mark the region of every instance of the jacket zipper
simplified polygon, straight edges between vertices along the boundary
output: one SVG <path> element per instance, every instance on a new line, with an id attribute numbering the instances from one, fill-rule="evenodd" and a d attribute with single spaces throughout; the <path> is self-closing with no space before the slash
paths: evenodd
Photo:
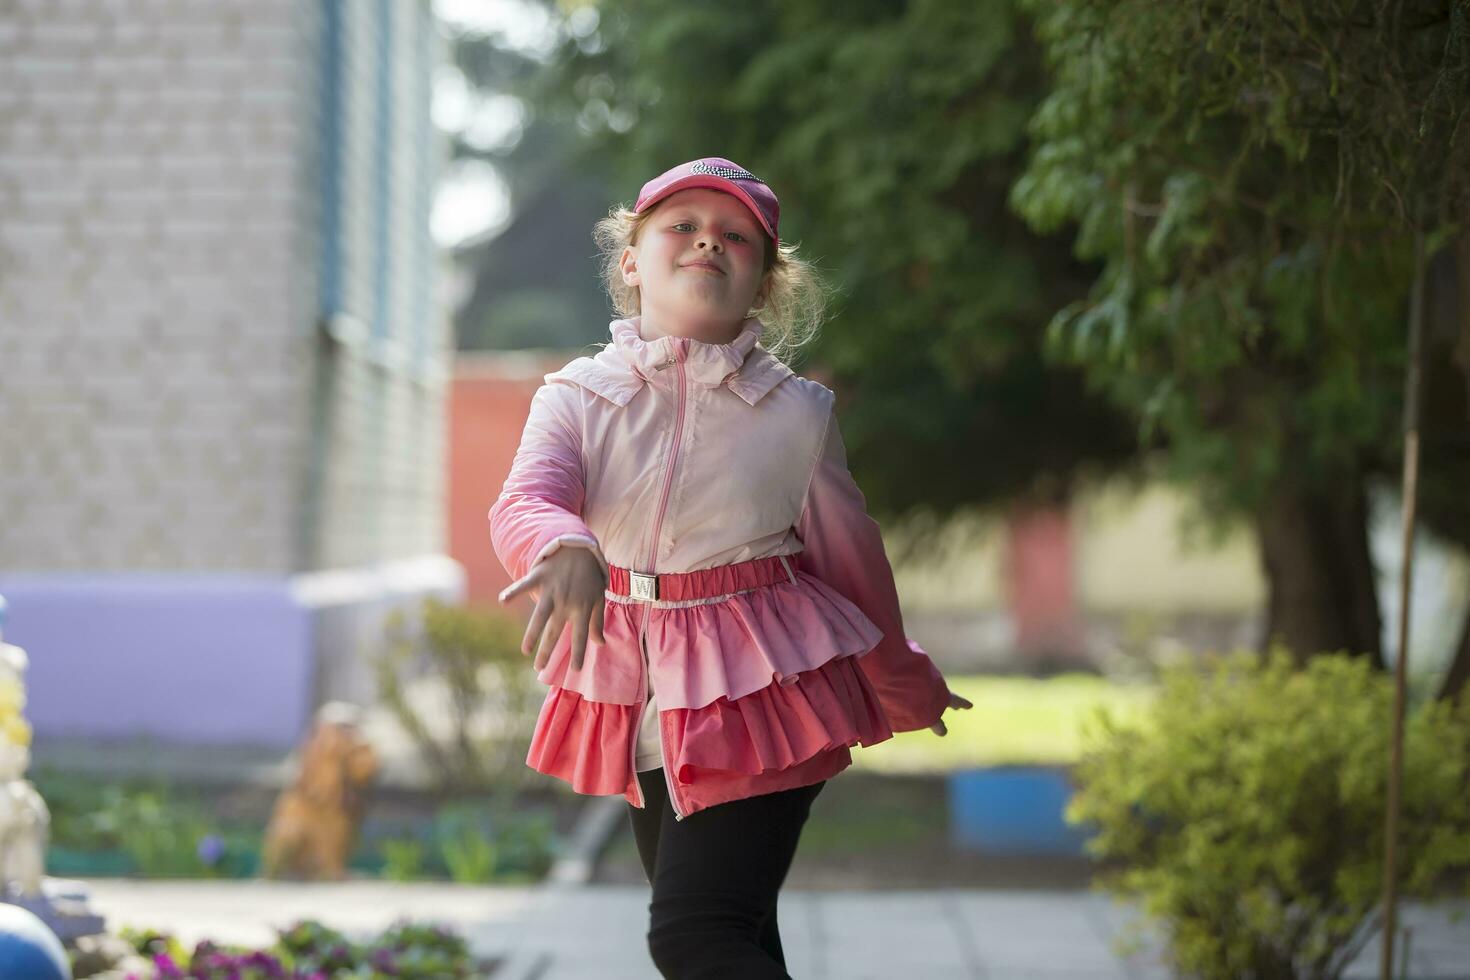
<path id="1" fill-rule="evenodd" d="M 678 367 L 678 397 L 675 423 L 670 452 L 670 458 L 654 523 L 645 567 L 649 574 L 657 574 L 654 569 L 662 521 L 665 513 L 679 452 L 686 399 L 686 377 L 683 365 L 687 342 L 681 338 L 675 340 L 676 355 L 669 363 Z M 645 606 L 640 625 L 640 651 L 645 673 L 640 684 L 641 705 L 630 752 L 634 767 L 634 783 L 637 784 L 636 767 L 636 747 L 647 705 L 646 697 L 648 664 L 646 642 L 647 624 L 651 614 L 651 606 Z M 666 749 L 660 723 L 658 737 L 662 770 L 665 776 L 670 802 L 676 821 L 685 818 L 679 807 L 675 785 L 668 768 Z"/>

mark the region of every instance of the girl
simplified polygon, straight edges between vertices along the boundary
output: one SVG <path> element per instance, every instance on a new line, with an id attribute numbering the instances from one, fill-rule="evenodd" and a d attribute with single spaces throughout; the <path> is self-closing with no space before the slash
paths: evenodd
<path id="1" fill-rule="evenodd" d="M 787 978 L 777 924 L 776 901 L 812 802 L 827 780 L 851 764 L 850 746 L 877 744 L 897 732 L 928 728 L 944 736 L 943 711 L 972 705 L 950 691 L 929 656 L 905 637 L 891 570 L 878 529 L 848 471 L 830 389 L 795 374 L 775 355 L 810 335 L 821 314 L 821 290 L 812 269 L 778 238 L 778 198 L 763 181 L 724 158 L 706 158 L 679 165 L 645 184 L 632 210 L 616 209 L 596 227 L 611 299 L 622 318 L 611 322 L 611 345 L 548 376 L 535 395 L 510 476 L 489 514 L 493 547 L 513 580 L 500 601 L 531 591 L 536 603 L 521 647 L 549 689 L 533 733 L 526 764 L 586 794 L 624 795 L 641 859 L 652 887 L 648 944 L 657 969 L 667 978 Z"/>

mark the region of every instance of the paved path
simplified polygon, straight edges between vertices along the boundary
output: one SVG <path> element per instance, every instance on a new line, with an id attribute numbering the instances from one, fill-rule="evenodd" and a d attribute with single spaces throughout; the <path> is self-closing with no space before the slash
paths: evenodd
<path id="1" fill-rule="evenodd" d="M 458 925 L 481 955 L 511 954 L 507 980 L 658 980 L 645 949 L 648 888 L 624 886 L 474 887 L 426 883 L 289 884 L 269 882 L 152 882 L 97 879 L 86 882 L 111 927 L 127 924 L 171 929 L 188 943 L 208 934 L 225 941 L 267 943 L 275 937 L 270 926 L 308 915 L 349 932 L 380 929 L 399 916 L 436 919 Z M 955 980 L 1166 980 L 1151 951 L 1121 959 L 1109 946 L 1132 916 L 1129 909 L 1087 892 L 957 890 L 848 892 L 787 891 L 782 896 L 780 916 L 790 972 L 800 980 L 891 980 L 904 977 Z M 1458 904 L 1466 917 L 1452 923 L 1449 906 L 1407 906 L 1403 919 L 1413 928 L 1411 980 L 1470 980 L 1470 903 Z M 1354 963 L 1350 978 L 1377 977 L 1377 945 L 1372 943 Z"/>

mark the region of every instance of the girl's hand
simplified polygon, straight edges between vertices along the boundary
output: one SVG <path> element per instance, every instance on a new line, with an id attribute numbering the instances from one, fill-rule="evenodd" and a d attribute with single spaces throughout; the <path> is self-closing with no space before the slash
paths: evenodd
<path id="1" fill-rule="evenodd" d="M 502 605 L 527 590 L 535 590 L 536 605 L 521 644 L 523 654 L 537 653 L 533 666 L 538 673 L 543 670 L 567 622 L 572 623 L 571 667 L 577 671 L 582 668 L 588 635 L 599 644 L 605 643 L 603 632 L 606 578 L 599 563 L 589 550 L 579 547 L 562 547 L 540 562 L 525 576 L 505 589 L 499 596 Z"/>
<path id="2" fill-rule="evenodd" d="M 951 691 L 948 709 L 968 709 L 973 707 L 973 704 L 963 697 Z M 943 736 L 947 734 L 947 728 L 942 719 L 930 727 L 931 731 L 938 735 Z"/>

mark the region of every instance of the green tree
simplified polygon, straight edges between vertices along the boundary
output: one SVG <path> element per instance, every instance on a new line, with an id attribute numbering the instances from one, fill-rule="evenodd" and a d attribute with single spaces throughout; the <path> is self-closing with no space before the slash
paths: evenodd
<path id="1" fill-rule="evenodd" d="M 609 305 L 598 281 L 598 266 L 590 241 L 590 226 L 605 212 L 610 192 L 601 171 L 573 165 L 578 136 L 575 126 L 522 104 L 520 126 L 494 145 L 467 141 L 465 133 L 454 134 L 453 158 L 489 162 L 505 182 L 512 201 L 512 221 L 495 235 L 461 244 L 455 256 L 471 285 L 455 316 L 456 346 L 459 350 L 550 348 L 572 349 L 606 339 Z M 476 98 L 513 98 L 541 68 L 535 52 L 517 48 L 504 34 L 475 32 L 460 28 L 451 32 L 451 60 Z"/>
<path id="2" fill-rule="evenodd" d="M 1209 516 L 1248 515 L 1255 523 L 1270 584 L 1268 632 L 1301 656 L 1339 648 L 1379 658 L 1380 621 L 1366 531 L 1365 493 L 1370 481 L 1397 479 L 1407 310 L 1415 233 L 1428 232 L 1431 254 L 1464 224 L 1466 45 L 1464 0 L 1405 3 L 1228 0 L 1160 5 L 1139 0 L 1026 0 L 1052 72 L 1051 91 L 1032 120 L 1033 154 L 1011 200 L 1039 233 L 1075 224 L 1077 253 L 1104 264 L 1090 297 L 1062 308 L 1050 329 L 1055 352 L 1085 367 L 1091 381 L 1165 439 L 1171 474 L 1197 488 Z M 1426 432 L 1424 515 L 1432 526 L 1464 544 L 1470 500 L 1464 494 L 1467 461 L 1450 397 Z M 1447 362 L 1451 338 L 1437 338 L 1429 360 Z"/>
<path id="3" fill-rule="evenodd" d="M 1085 391 L 1080 370 L 1046 364 L 1041 351 L 1042 331 L 1053 310 L 1086 290 L 1097 269 L 1072 257 L 1067 237 L 1032 234 L 1007 207 L 1007 191 L 1024 160 L 1026 122 L 1044 91 L 1039 55 L 1013 3 L 958 4 L 933 0 L 903 4 L 825 0 L 761 0 L 739 6 L 652 0 L 580 8 L 581 31 L 571 31 L 531 99 L 540 113 L 561 116 L 588 134 L 585 165 L 611 171 L 626 203 L 644 180 L 677 162 L 706 154 L 737 159 L 780 190 L 783 238 L 798 241 L 837 286 L 841 300 L 808 356 L 831 372 L 851 461 L 874 512 L 885 515 L 922 510 L 936 517 L 968 505 L 1017 498 L 1057 500 L 1089 469 L 1116 468 L 1134 460 L 1133 426 L 1120 413 Z"/>

